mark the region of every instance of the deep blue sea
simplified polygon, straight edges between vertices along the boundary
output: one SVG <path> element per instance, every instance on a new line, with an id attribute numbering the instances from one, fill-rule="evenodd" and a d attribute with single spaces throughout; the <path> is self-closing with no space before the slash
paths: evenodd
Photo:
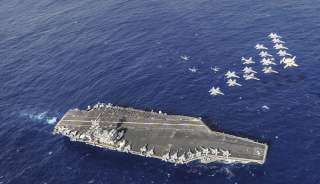
<path id="1" fill-rule="evenodd" d="M 166 184 L 230 184 L 320 184 L 320 0 L 245 0 L 241 1 L 221 0 L 85 0 L 79 1 L 63 0 L 0 0 L 0 184 Z M 254 165 L 213 163 L 208 165 L 197 163 L 176 166 L 156 159 L 148 159 L 137 156 L 100 149 L 80 143 L 71 142 L 66 138 L 51 134 L 55 124 L 69 108 L 83 108 L 98 102 L 103 102 L 149 110 L 153 109 L 173 114 L 179 114 L 202 117 L 211 128 L 260 141 L 270 145 L 265 165 Z M 225 84 L 224 74 L 226 70 L 242 71 L 240 57 L 251 56 L 257 61 L 259 57 L 254 45 L 259 42 L 269 47 L 270 53 L 275 54 L 267 35 L 271 32 L 275 32 L 282 36 L 290 52 L 296 56 L 299 67 L 284 70 L 280 65 L 274 67 L 281 73 L 274 75 L 266 75 L 259 72 L 260 81 L 246 81 L 240 79 L 242 87 L 230 88 Z M 220 86 L 224 92 L 224 96 L 210 96 L 208 90 L 213 86 Z M 210 70 L 211 65 L 222 69 L 216 73 Z M 194 66 L 199 70 L 193 74 L 187 69 Z M 190 57 L 187 62 L 180 58 L 185 55 Z M 257 64 L 254 69 L 260 70 Z"/>

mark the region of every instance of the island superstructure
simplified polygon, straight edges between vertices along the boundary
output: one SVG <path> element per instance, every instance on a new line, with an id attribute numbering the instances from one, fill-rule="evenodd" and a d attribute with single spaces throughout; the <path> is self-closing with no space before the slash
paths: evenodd
<path id="1" fill-rule="evenodd" d="M 200 118 L 176 115 L 170 115 L 160 112 L 149 112 L 135 109 L 116 106 L 109 104 L 98 103 L 93 108 L 89 107 L 85 110 L 73 109 L 69 110 L 56 125 L 54 129 L 54 134 L 61 134 L 68 137 L 73 141 L 83 142 L 87 144 L 100 147 L 143 156 L 157 158 L 169 162 L 177 164 L 183 164 L 198 160 L 203 163 L 208 163 L 218 161 L 229 162 L 252 163 L 264 164 L 268 147 L 266 144 L 259 143 L 252 140 L 231 135 L 211 130 Z"/>

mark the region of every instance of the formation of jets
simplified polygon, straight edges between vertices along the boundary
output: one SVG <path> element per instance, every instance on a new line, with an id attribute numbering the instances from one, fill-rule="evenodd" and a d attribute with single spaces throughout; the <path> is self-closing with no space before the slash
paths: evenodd
<path id="1" fill-rule="evenodd" d="M 285 42 L 279 39 L 283 38 L 275 33 L 270 33 L 268 36 L 271 40 L 272 38 L 271 42 L 275 44 L 274 45 L 273 48 L 279 51 L 277 53 L 279 57 L 283 57 L 280 60 L 280 64 L 283 64 L 285 69 L 292 67 L 296 67 L 300 66 L 295 62 L 296 57 L 286 51 L 289 50 L 288 47 L 287 47 L 283 45 Z M 265 71 L 269 71 L 271 70 L 267 70 Z M 273 73 L 275 73 L 274 71 Z"/>
<path id="2" fill-rule="evenodd" d="M 184 61 L 188 61 L 190 58 L 190 56 L 185 55 L 181 55 L 183 56 L 180 56 L 180 59 Z M 199 70 L 194 66 L 192 68 L 188 68 L 189 71 L 193 73 L 195 73 Z"/>
<path id="3" fill-rule="evenodd" d="M 261 80 L 254 75 L 257 73 L 256 71 L 251 68 L 253 67 L 245 66 L 242 71 L 243 73 L 243 78 L 246 80 Z M 264 51 L 269 49 L 263 45 L 258 43 L 255 47 L 257 50 L 261 50 L 260 54 L 262 55 L 266 55 L 266 54 L 268 55 L 267 51 Z M 247 65 L 249 65 L 245 62 L 242 64 Z M 252 57 L 250 57 L 251 59 L 252 61 Z M 268 56 L 263 56 L 266 57 Z"/>
<path id="4" fill-rule="evenodd" d="M 271 65 L 278 65 L 275 62 L 275 58 L 270 54 L 266 51 L 261 51 L 259 54 L 259 55 L 261 58 L 260 63 L 263 67 L 262 72 L 265 74 L 278 73 L 277 71 L 273 69 Z M 281 37 L 275 33 L 272 33 L 267 37 L 271 38 L 273 43 L 285 43 L 279 39 L 281 38 Z"/>
<path id="5" fill-rule="evenodd" d="M 242 76 L 237 74 L 236 71 L 232 71 L 228 70 L 224 75 L 226 80 L 227 87 L 243 86 L 237 80 L 242 78 L 245 80 L 261 80 L 255 75 L 259 73 L 252 68 L 256 66 L 256 63 L 252 57 L 241 57 L 241 60 L 244 67 L 242 70 Z M 271 32 L 268 37 L 273 45 L 273 49 L 276 50 L 276 55 L 280 56 L 280 64 L 282 64 L 284 69 L 292 67 L 296 67 L 300 66 L 296 62 L 296 57 L 288 52 L 289 48 L 285 46 L 285 41 L 283 41 L 281 36 L 276 33 Z M 258 54 L 260 57 L 260 62 L 262 69 L 261 71 L 265 74 L 275 74 L 280 73 L 274 69 L 273 66 L 277 66 L 277 63 L 275 57 L 267 51 L 270 51 L 268 47 L 258 42 L 254 47 L 259 53 Z M 217 86 L 213 86 L 208 92 L 213 96 L 224 95 L 224 94 L 221 88 Z M 216 66 L 212 67 L 209 69 L 215 73 L 220 72 L 220 68 Z M 184 61 L 189 61 L 190 57 L 186 55 L 183 55 L 179 57 Z M 189 71 L 194 73 L 198 71 L 197 67 L 188 68 Z"/>
<path id="6" fill-rule="evenodd" d="M 225 77 L 227 80 L 227 82 L 226 82 L 229 87 L 239 86 L 243 86 L 237 82 L 237 78 L 239 78 L 241 77 L 237 75 L 235 71 L 230 71 L 230 70 L 225 73 Z M 215 96 L 220 95 L 224 95 L 224 94 L 220 88 L 221 87 L 215 87 L 213 86 L 209 91 L 210 95 Z"/>
<path id="7" fill-rule="evenodd" d="M 241 77 L 237 75 L 235 71 L 230 71 L 229 69 L 225 75 L 225 76 L 228 80 L 227 81 L 227 85 L 230 87 L 239 86 L 243 86 L 237 82 L 237 78 L 239 78 Z"/>

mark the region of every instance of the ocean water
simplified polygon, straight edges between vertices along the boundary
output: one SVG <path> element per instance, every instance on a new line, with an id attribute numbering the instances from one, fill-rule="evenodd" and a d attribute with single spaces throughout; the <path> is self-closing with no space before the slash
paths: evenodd
<path id="1" fill-rule="evenodd" d="M 251 184 L 320 184 L 320 81 L 320 4 L 318 0 L 271 0 L 265 1 L 197 0 L 169 1 L 151 0 L 147 1 L 137 0 L 128 1 L 122 0 L 88 0 L 78 1 L 44 0 L 40 1 L 2 0 L 0 6 L 0 184 L 54 184 L 58 183 L 137 184 L 151 183 L 158 184 L 170 183 L 179 184 L 193 183 L 210 184 L 214 183 Z M 208 165 L 197 163 L 176 166 L 154 159 L 147 159 L 136 156 L 114 152 L 70 141 L 60 136 L 52 135 L 53 126 L 69 108 L 83 108 L 98 102 L 103 102 L 138 108 L 159 110 L 172 114 L 179 114 L 202 117 L 211 128 L 267 143 L 270 147 L 266 163 L 262 165 L 253 165 L 213 163 Z M 239 80 L 243 86 L 235 88 L 227 88 L 224 78 L 224 71 L 229 70 L 241 71 L 241 56 L 251 56 L 258 60 L 257 52 L 253 46 L 258 42 L 265 44 L 273 54 L 272 45 L 266 36 L 271 32 L 276 32 L 282 36 L 291 53 L 297 56 L 299 67 L 286 70 L 279 66 L 274 67 L 281 73 L 274 75 L 266 75 L 259 73 L 260 81 L 249 81 Z M 208 91 L 213 85 L 221 87 L 226 95 L 214 97 L 209 95 Z M 210 66 L 217 66 L 222 69 L 215 74 L 210 70 Z M 199 70 L 194 74 L 187 69 L 195 66 Z M 180 59 L 183 55 L 191 57 L 187 62 Z M 255 69 L 260 70 L 257 64 Z"/>

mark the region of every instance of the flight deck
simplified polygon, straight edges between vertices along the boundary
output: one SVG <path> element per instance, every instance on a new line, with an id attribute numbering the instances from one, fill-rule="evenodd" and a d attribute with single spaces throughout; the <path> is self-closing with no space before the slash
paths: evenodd
<path id="1" fill-rule="evenodd" d="M 157 158 L 171 163 L 182 164 L 197 160 L 204 163 L 219 161 L 228 162 L 253 163 L 264 164 L 268 148 L 266 144 L 256 142 L 252 140 L 231 135 L 211 130 L 200 118 L 176 115 L 170 115 L 160 112 L 150 112 L 129 108 L 120 107 L 109 104 L 103 104 L 99 103 L 92 108 L 85 110 L 73 109 L 68 111 L 57 124 L 54 129 L 54 133 L 61 134 L 68 137 L 73 141 L 77 141 L 100 147 L 143 156 Z"/>

